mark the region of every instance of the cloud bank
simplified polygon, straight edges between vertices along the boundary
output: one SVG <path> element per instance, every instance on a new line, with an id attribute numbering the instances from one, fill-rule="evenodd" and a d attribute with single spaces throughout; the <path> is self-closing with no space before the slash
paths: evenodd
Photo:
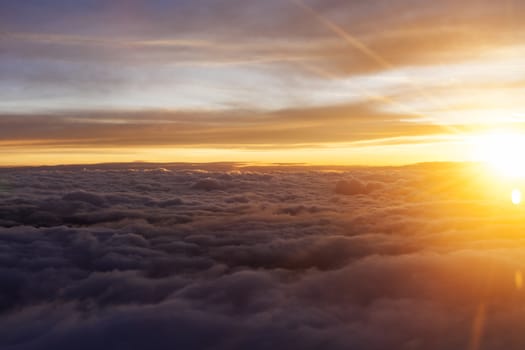
<path id="1" fill-rule="evenodd" d="M 121 165 L 0 169 L 0 348 L 5 349 L 219 349 L 350 349 L 522 349 L 525 343 L 520 326 L 525 320 L 523 306 L 525 295 L 519 281 L 525 269 L 522 210 L 495 196 L 473 177 L 480 172 L 475 166 L 451 164 L 426 165 L 398 168 L 356 168 L 252 167 L 230 164 L 193 165 L 189 164 Z"/>

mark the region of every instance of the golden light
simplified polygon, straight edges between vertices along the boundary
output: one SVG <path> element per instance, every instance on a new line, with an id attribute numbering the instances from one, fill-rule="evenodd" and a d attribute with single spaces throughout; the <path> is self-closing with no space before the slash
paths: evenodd
<path id="1" fill-rule="evenodd" d="M 525 149 L 525 135 L 509 131 L 495 132 L 488 134 L 475 137 L 475 146 L 476 158 L 487 163 L 498 173 L 502 176 L 510 178 L 521 178 L 525 177 L 525 159 L 520 156 L 521 152 Z M 514 199 L 514 191 L 513 196 Z"/>
<path id="2" fill-rule="evenodd" d="M 522 197 L 521 191 L 518 189 L 513 189 L 511 195 L 511 199 L 513 204 L 517 205 L 521 203 Z"/>

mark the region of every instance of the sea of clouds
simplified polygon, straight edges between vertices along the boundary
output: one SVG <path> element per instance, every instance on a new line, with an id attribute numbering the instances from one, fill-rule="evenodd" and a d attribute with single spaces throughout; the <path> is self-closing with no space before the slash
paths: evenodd
<path id="1" fill-rule="evenodd" d="M 192 165 L 188 164 L 132 164 L 118 165 L 0 169 L 0 349 L 389 349 L 525 349 L 525 289 L 521 272 L 525 270 L 525 210 L 497 196 L 478 178 L 479 168 L 457 164 L 431 164 L 393 168 L 313 168 L 293 166 L 258 167 L 229 164 Z"/>

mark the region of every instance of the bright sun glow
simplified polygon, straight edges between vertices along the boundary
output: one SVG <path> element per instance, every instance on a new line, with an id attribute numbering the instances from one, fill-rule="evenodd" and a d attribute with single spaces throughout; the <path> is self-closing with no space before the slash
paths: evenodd
<path id="1" fill-rule="evenodd" d="M 506 177 L 515 178 L 525 177 L 525 160 L 522 156 L 522 153 L 525 148 L 525 135 L 513 132 L 496 132 L 476 137 L 475 145 L 477 158 L 488 163 L 492 167 L 501 175 Z"/>
<path id="2" fill-rule="evenodd" d="M 522 197 L 521 191 L 518 189 L 513 189 L 511 195 L 511 199 L 513 204 L 517 205 L 521 203 Z"/>

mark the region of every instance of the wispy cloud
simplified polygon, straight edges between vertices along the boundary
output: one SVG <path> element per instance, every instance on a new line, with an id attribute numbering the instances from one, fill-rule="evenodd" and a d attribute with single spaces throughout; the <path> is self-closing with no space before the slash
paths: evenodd
<path id="1" fill-rule="evenodd" d="M 298 108 L 268 112 L 253 110 L 231 110 L 219 112 L 209 111 L 161 111 L 127 112 L 109 111 L 87 112 L 74 111 L 45 115 L 1 115 L 0 120 L 0 135 L 4 144 L 15 141 L 31 144 L 85 146 L 186 146 L 257 147 L 261 145 L 273 145 L 277 147 L 292 147 L 297 144 L 333 142 L 348 142 L 381 139 L 403 136 L 418 136 L 442 133 L 445 129 L 438 125 L 417 122 L 418 116 L 385 113 L 372 109 L 368 104 L 358 104 L 302 109 Z M 27 124 L 33 126 L 28 130 Z"/>
<path id="2" fill-rule="evenodd" d="M 447 0 L 432 4 L 405 0 L 368 2 L 350 1 L 274 1 L 186 2 L 130 2 L 125 8 L 118 4 L 65 5 L 57 0 L 48 4 L 3 2 L 0 6 L 2 52 L 0 56 L 0 95 L 0 122 L 4 131 L 3 144 L 38 143 L 56 146 L 89 146 L 90 142 L 111 146 L 186 146 L 257 147 L 268 145 L 285 148 L 303 144 L 347 143 L 457 133 L 449 125 L 456 124 L 459 129 L 488 122 L 520 123 L 523 112 L 520 108 L 522 66 L 519 62 L 523 48 L 523 23 L 517 16 L 523 5 L 514 1 L 495 2 L 480 0 L 461 2 Z M 153 116 L 160 114 L 170 115 L 161 123 Z M 189 111 L 191 121 L 180 120 Z M 22 126 L 34 122 L 34 130 Z"/>

